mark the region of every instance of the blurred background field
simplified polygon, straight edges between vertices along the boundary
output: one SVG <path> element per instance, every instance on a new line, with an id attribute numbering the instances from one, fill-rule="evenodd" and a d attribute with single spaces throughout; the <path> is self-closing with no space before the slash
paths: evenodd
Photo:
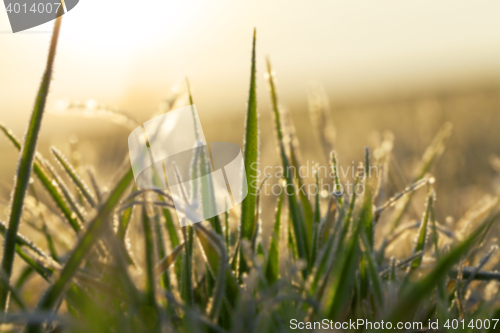
<path id="1" fill-rule="evenodd" d="M 105 119 L 75 116 L 58 108 L 62 101 L 80 102 L 92 109 L 98 104 L 123 112 L 140 124 L 153 117 L 172 94 L 172 86 L 182 90 L 185 77 L 189 79 L 206 140 L 233 142 L 243 147 L 244 123 L 247 108 L 252 30 L 257 29 L 257 82 L 261 167 L 282 165 L 277 148 L 268 88 L 264 73 L 266 56 L 270 57 L 275 70 L 280 104 L 290 113 L 299 143 L 301 163 L 329 165 L 309 115 L 308 87 L 315 83 L 323 88 L 329 101 L 328 112 L 335 127 L 335 148 L 341 168 L 351 167 L 364 160 L 364 147 L 378 148 L 383 137 L 394 135 L 387 199 L 414 181 L 414 170 L 439 129 L 447 122 L 454 126 L 445 151 L 429 172 L 436 180 L 436 220 L 448 233 L 441 239 L 444 253 L 453 237 L 465 239 L 465 226 L 455 224 L 471 208 L 487 195 L 500 194 L 500 130 L 500 3 L 453 1 L 406 3 L 387 1 L 376 3 L 344 1 L 285 2 L 271 1 L 234 2 L 226 1 L 150 1 L 145 5 L 139 2 L 85 0 L 64 17 L 52 85 L 38 145 L 44 157 L 55 163 L 48 147 L 55 146 L 70 158 L 87 183 L 91 183 L 84 169 L 91 165 L 101 186 L 111 186 L 128 151 L 127 138 L 134 126 L 124 126 Z M 0 122 L 22 138 L 44 66 L 52 23 L 15 35 L 10 34 L 6 15 L 0 10 Z M 0 136 L 0 220 L 6 221 L 18 154 L 5 137 Z M 269 249 L 277 196 L 261 196 L 261 237 L 255 237 L 265 251 Z M 76 238 L 55 210 L 50 227 L 64 262 L 74 246 Z M 380 268 L 385 268 L 384 255 L 405 259 L 416 249 L 414 244 L 417 228 L 409 228 L 382 253 Z M 142 247 L 143 229 L 139 222 L 140 214 L 136 212 L 127 239 L 140 266 L 147 251 Z M 26 211 L 19 230 L 46 250 L 46 240 L 30 224 L 33 210 L 34 198 L 26 198 Z M 497 300 L 499 282 L 479 285 L 468 300 L 471 305 L 476 299 Z M 421 220 L 427 194 L 421 188 L 412 200 L 406 220 Z M 22 292 L 27 304 L 34 306 L 42 292 L 41 283 L 31 283 Z M 376 225 L 375 249 L 380 246 L 392 217 L 388 211 Z M 236 239 L 240 208 L 230 211 L 231 238 Z M 494 252 L 499 228 L 495 225 L 483 247 Z M 276 267 L 282 277 L 293 271 L 283 257 Z M 198 248 L 195 252 L 196 269 L 206 273 L 204 258 Z M 43 202 L 53 209 L 55 205 L 35 181 Z M 142 287 L 143 269 L 133 269 L 130 274 Z M 493 271 L 500 269 L 497 255 L 483 269 Z M 424 270 L 439 262 L 427 255 L 422 265 Z M 18 278 L 21 269 L 17 266 L 13 275 Z M 323 212 L 328 200 L 321 199 Z M 237 251 L 234 243 L 226 250 Z"/>
<path id="2" fill-rule="evenodd" d="M 495 192 L 496 173 L 490 164 L 491 154 L 500 154 L 500 24 L 498 18 L 500 4 L 492 2 L 471 3 L 463 1 L 421 1 L 411 4 L 385 0 L 376 4 L 341 1 L 288 2 L 266 1 L 239 2 L 221 1 L 209 2 L 151 1 L 146 8 L 139 2 L 86 0 L 64 17 L 53 83 L 39 143 L 40 151 L 49 157 L 48 147 L 54 145 L 69 155 L 68 138 L 76 138 L 82 165 L 94 165 L 99 182 L 108 183 L 126 154 L 129 129 L 106 121 L 54 114 L 57 100 L 66 99 L 84 102 L 91 99 L 126 112 L 142 124 L 155 113 L 173 85 L 188 75 L 207 141 L 228 141 L 242 145 L 247 95 L 251 35 L 253 27 L 257 28 L 258 107 L 260 112 L 262 165 L 278 165 L 269 99 L 264 74 L 264 58 L 269 55 L 276 71 L 281 104 L 291 112 L 301 147 L 302 159 L 326 164 L 309 118 L 306 86 L 312 81 L 321 84 L 330 100 L 330 112 L 336 128 L 336 147 L 341 165 L 348 166 L 363 160 L 363 147 L 375 145 L 384 131 L 391 131 L 395 135 L 394 158 L 399 175 L 391 181 L 392 191 L 397 192 L 410 182 L 413 168 L 440 127 L 449 120 L 454 126 L 453 135 L 432 174 L 437 178 L 437 214 L 440 221 L 457 219 L 485 194 Z M 1 48 L 0 59 L 0 120 L 20 137 L 23 133 L 44 64 L 52 23 L 15 35 L 5 33 L 9 28 L 6 14 L 0 11 Z M 4 138 L 0 138 L 0 180 L 4 203 L 8 201 L 17 161 L 17 151 Z M 264 204 L 263 217 L 272 213 L 275 204 Z M 113 12 L 113 21 L 106 19 Z M 270 203 L 276 198 L 265 198 Z M 272 226 L 263 225 L 264 231 Z"/>

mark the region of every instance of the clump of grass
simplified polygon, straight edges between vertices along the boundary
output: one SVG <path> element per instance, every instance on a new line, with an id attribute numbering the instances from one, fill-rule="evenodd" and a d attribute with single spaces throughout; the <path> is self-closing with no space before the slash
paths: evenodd
<path id="1" fill-rule="evenodd" d="M 498 294 L 474 300 L 468 295 L 483 288 L 485 281 L 500 280 L 500 274 L 482 269 L 494 259 L 495 245 L 479 257 L 492 226 L 498 217 L 500 197 L 496 196 L 467 214 L 460 223 L 464 230 L 459 237 L 438 222 L 435 215 L 436 197 L 428 173 L 442 150 L 452 127 L 446 125 L 424 154 L 412 183 L 391 198 L 385 200 L 387 181 L 377 181 L 359 171 L 354 182 L 365 187 L 364 193 L 348 195 L 337 191 L 344 182 L 337 170 L 337 155 L 333 151 L 332 122 L 322 123 L 327 117 L 325 96 L 312 93 L 319 102 L 310 104 L 318 132 L 323 150 L 335 173 L 332 182 L 333 191 L 323 198 L 318 192 L 312 199 L 297 190 L 305 180 L 300 175 L 286 173 L 280 183 L 283 190 L 277 198 L 269 247 L 265 249 L 259 236 L 259 186 L 252 164 L 259 161 L 259 121 L 256 91 L 256 36 L 254 31 L 244 151 L 249 193 L 242 205 L 238 233 L 231 232 L 228 227 L 235 218 L 229 214 L 183 228 L 177 228 L 176 214 L 169 194 L 163 191 L 138 189 L 131 185 L 133 177 L 129 161 L 125 161 L 109 191 L 104 191 L 90 174 L 91 187 L 56 147 L 51 150 L 61 169 L 57 170 L 35 150 L 60 24 L 57 20 L 47 68 L 26 137 L 22 144 L 3 124 L 0 129 L 20 152 L 20 166 L 17 172 L 9 224 L 0 223 L 0 233 L 6 236 L 0 281 L 3 305 L 0 321 L 2 331 L 57 332 L 279 332 L 291 330 L 290 320 L 306 321 L 367 319 L 371 321 L 421 321 L 426 328 L 428 320 L 462 318 L 469 320 L 499 317 L 500 311 Z M 31 175 L 31 164 L 43 191 L 35 196 L 45 195 L 54 202 L 51 215 L 44 215 L 41 232 L 49 244 L 50 255 L 40 246 L 18 232 L 26 189 Z M 268 60 L 267 72 L 278 153 L 284 170 L 291 166 L 300 167 L 300 150 L 288 115 L 279 106 L 275 75 Z M 62 247 L 58 239 L 50 236 L 54 231 L 53 216 L 60 217 L 78 236 L 78 240 L 67 253 L 57 253 Z M 426 185 L 429 190 L 421 221 L 401 225 L 414 193 Z M 28 306 L 21 289 L 32 274 L 39 274 L 46 282 L 46 289 L 33 309 Z M 368 148 L 360 170 L 368 170 L 371 165 L 383 167 L 385 179 L 390 171 L 388 163 L 392 138 L 374 149 L 385 153 L 382 158 L 372 159 Z M 405 258 L 397 258 L 387 253 L 387 247 L 409 232 L 415 239 L 412 255 Z M 127 233 L 131 225 L 140 221 L 142 241 L 131 245 Z M 24 263 L 17 281 L 11 279 L 15 252 Z M 193 174 L 206 164 L 194 162 Z M 387 234 L 380 225 L 383 220 L 389 226 Z M 396 205 L 395 215 L 389 211 Z M 319 184 L 319 173 L 314 181 Z"/>

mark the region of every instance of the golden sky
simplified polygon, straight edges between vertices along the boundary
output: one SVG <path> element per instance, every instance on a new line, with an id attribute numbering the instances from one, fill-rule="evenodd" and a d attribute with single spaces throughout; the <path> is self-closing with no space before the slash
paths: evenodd
<path id="1" fill-rule="evenodd" d="M 49 106 L 53 107 L 55 100 L 65 98 L 85 101 L 90 98 L 133 112 L 141 120 L 140 112 L 150 115 L 172 85 L 188 75 L 193 86 L 196 103 L 200 112 L 234 111 L 242 112 L 245 106 L 249 81 L 251 39 L 253 27 L 257 27 L 258 45 L 259 94 L 262 104 L 268 104 L 267 91 L 263 77 L 265 56 L 269 54 L 278 76 L 279 89 L 283 103 L 305 95 L 305 85 L 310 79 L 322 83 L 331 94 L 339 97 L 390 94 L 413 89 L 431 89 L 455 85 L 491 82 L 500 79 L 500 1 L 399 1 L 344 1 L 322 0 L 298 1 L 255 0 L 249 1 L 169 1 L 81 0 L 77 7 L 64 16 Z M 0 10 L 0 120 L 14 127 L 23 125 L 29 115 L 45 62 L 50 34 L 52 23 L 34 28 L 25 33 L 11 34 L 6 12 Z"/>

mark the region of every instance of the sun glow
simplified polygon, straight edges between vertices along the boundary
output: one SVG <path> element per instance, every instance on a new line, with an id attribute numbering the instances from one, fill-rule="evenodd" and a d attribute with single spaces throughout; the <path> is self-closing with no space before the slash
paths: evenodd
<path id="1" fill-rule="evenodd" d="M 168 31 L 182 22 L 179 22 L 190 15 L 183 15 L 190 7 L 183 1 L 171 1 L 151 0 L 146 2 L 126 0 L 108 0 L 104 1 L 94 0 L 80 1 L 76 7 L 65 15 L 64 35 L 71 48 L 75 48 L 82 52 L 94 52 L 98 51 L 101 55 L 119 55 L 123 60 L 123 53 L 132 53 L 159 35 L 164 39 L 169 37 Z"/>

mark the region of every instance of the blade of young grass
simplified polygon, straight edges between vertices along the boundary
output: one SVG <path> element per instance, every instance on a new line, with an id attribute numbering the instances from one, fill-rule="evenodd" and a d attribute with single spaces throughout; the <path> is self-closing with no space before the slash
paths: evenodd
<path id="1" fill-rule="evenodd" d="M 211 175 L 212 171 L 212 166 L 210 160 L 210 154 L 206 155 L 205 150 L 201 147 L 200 147 L 194 151 L 191 166 L 191 179 L 196 180 L 192 183 L 193 185 L 190 203 L 193 204 L 197 197 L 199 174 Z M 211 211 L 215 204 L 215 195 L 212 178 L 210 176 L 201 178 L 201 198 L 204 215 L 207 216 L 211 215 Z M 216 215 L 208 219 L 212 227 L 218 234 L 222 235 L 222 228 L 219 217 L 220 216 Z M 195 119 L 195 112 L 193 99 L 188 79 L 186 77 L 186 83 L 193 119 Z M 196 122 L 193 123 L 196 140 L 199 140 L 199 134 Z M 205 168 L 205 172 L 200 172 Z"/>
<path id="2" fill-rule="evenodd" d="M 363 226 L 364 233 L 367 239 L 369 248 L 366 250 L 370 252 L 373 251 L 374 245 L 374 239 L 375 235 L 373 213 L 372 195 L 373 195 L 371 183 L 370 171 L 369 155 L 369 151 L 366 147 L 366 157 L 364 176 L 364 188 L 363 203 L 359 217 L 360 222 Z"/>
<path id="3" fill-rule="evenodd" d="M 311 278 L 311 283 L 309 288 L 310 292 L 310 295 L 316 295 L 319 300 L 322 296 L 317 293 L 318 287 L 320 280 L 327 271 L 329 263 L 333 264 L 334 257 L 332 257 L 332 253 L 336 251 L 335 246 L 339 244 L 339 235 L 340 234 L 336 233 L 329 238 L 321 250 L 319 258 L 315 265 L 315 269 L 312 273 Z M 329 278 L 326 275 L 325 278 Z"/>
<path id="4" fill-rule="evenodd" d="M 123 211 L 120 217 L 118 226 L 117 231 L 117 235 L 120 240 L 124 241 L 126 236 L 128 227 L 132 217 L 134 206 L 130 206 L 124 210 Z"/>
<path id="5" fill-rule="evenodd" d="M 216 279 L 216 286 L 217 288 L 217 283 L 224 284 L 224 289 L 216 289 L 215 294 L 225 291 L 225 296 L 231 306 L 234 307 L 239 293 L 239 288 L 229 266 L 227 264 L 227 255 L 226 250 L 222 244 L 222 238 L 217 234 L 212 231 L 208 230 L 199 224 L 194 224 L 198 240 L 211 273 Z M 221 268 L 224 268 L 224 277 L 221 276 L 222 273 Z M 221 309 L 217 309 L 218 312 Z"/>
<path id="6" fill-rule="evenodd" d="M 90 205 L 91 207 L 95 207 L 96 203 L 94 198 L 89 189 L 89 188 L 77 173 L 73 166 L 69 163 L 64 155 L 58 150 L 54 147 L 51 147 L 51 151 L 54 155 L 59 163 L 66 172 L 71 180 L 72 180 L 80 192 Z"/>
<path id="7" fill-rule="evenodd" d="M 384 301 L 382 283 L 379 276 L 378 272 L 378 268 L 372 254 L 370 247 L 371 245 L 365 234 L 361 234 L 361 238 L 366 249 L 363 254 L 364 261 L 367 263 L 368 273 L 370 278 L 374 296 L 376 303 L 378 309 L 383 309 Z"/>
<path id="8" fill-rule="evenodd" d="M 13 299 L 15 303 L 19 306 L 20 309 L 25 311 L 27 308 L 18 292 L 18 290 L 12 287 L 7 281 L 7 279 L 4 274 L 0 272 L 0 279 L 2 287 L 6 289 L 9 293 L 9 297 Z"/>
<path id="9" fill-rule="evenodd" d="M 316 167 L 316 190 L 315 201 L 313 221 L 312 228 L 312 240 L 310 254 L 311 254 L 311 258 L 309 262 L 309 270 L 312 270 L 312 266 L 315 264 L 318 250 L 319 250 L 318 242 L 320 222 L 321 217 L 319 197 L 320 196 L 319 181 L 319 173 Z"/>
<path id="10" fill-rule="evenodd" d="M 433 202 L 433 198 L 434 196 L 431 189 L 428 195 L 426 207 L 418 235 L 417 241 L 414 249 L 413 253 L 421 252 L 425 253 L 425 246 L 427 234 L 427 227 L 429 219 L 430 211 L 432 210 Z M 423 256 L 418 257 L 412 262 L 411 267 L 412 270 L 420 267 L 422 260 Z"/>
<path id="11" fill-rule="evenodd" d="M 154 228 L 155 232 L 154 233 L 155 238 L 156 252 L 158 260 L 165 258 L 166 254 L 164 238 L 163 231 L 161 226 L 160 215 L 157 207 L 155 207 L 155 211 L 154 222 L 155 220 Z M 170 291 L 171 289 L 170 276 L 167 268 L 161 275 L 160 286 L 165 290 Z"/>
<path id="12" fill-rule="evenodd" d="M 286 121 L 283 122 L 284 128 L 289 127 L 285 132 L 289 132 L 290 140 L 290 160 L 293 177 L 297 183 L 298 192 L 298 196 L 301 206 L 301 210 L 303 214 L 306 234 L 309 243 L 312 243 L 314 211 L 308 196 L 304 189 L 305 181 L 299 171 L 301 167 L 299 160 L 299 154 L 300 152 L 298 140 L 295 136 L 295 130 L 289 113 L 285 108 L 284 114 Z"/>
<path id="13" fill-rule="evenodd" d="M 43 278 L 47 281 L 49 281 L 49 279 L 53 272 L 53 269 L 49 267 L 44 266 L 40 261 L 41 260 L 36 260 L 30 255 L 24 251 L 22 247 L 17 244 L 15 244 L 15 251 L 19 256 L 24 261 L 36 272 Z"/>
<path id="14" fill-rule="evenodd" d="M 170 242 L 171 250 L 173 250 L 178 247 L 180 243 L 176 227 L 175 228 L 174 223 L 170 209 L 162 208 L 165 220 L 165 224 L 169 238 Z M 180 259 L 175 261 L 175 265 L 174 269 L 178 284 L 180 287 L 182 263 Z M 163 201 L 166 200 L 162 197 L 159 198 Z"/>
<path id="15" fill-rule="evenodd" d="M 74 199 L 68 188 L 61 178 L 50 165 L 48 165 L 45 161 L 41 163 L 44 167 L 51 175 L 58 187 L 61 191 L 64 197 L 80 221 L 85 221 L 86 217 L 83 214 L 82 209 L 78 202 Z"/>
<path id="16" fill-rule="evenodd" d="M 334 187 L 333 192 L 339 192 L 341 191 L 341 187 L 338 174 L 338 164 L 336 152 L 332 150 L 330 154 L 330 166 L 332 170 L 333 176 L 333 183 Z M 343 203 L 342 196 L 338 196 L 338 202 L 340 207 L 342 207 Z"/>
<path id="17" fill-rule="evenodd" d="M 47 174 L 46 170 L 42 166 L 42 160 L 41 155 L 35 154 L 35 159 L 33 165 L 33 171 L 49 194 L 54 201 L 56 205 L 60 210 L 63 215 L 70 224 L 74 231 L 78 232 L 81 230 L 81 226 L 76 216 L 69 207 L 59 190 L 53 183 Z M 13 133 L 4 126 L 0 124 L 0 130 L 2 131 L 18 150 L 21 150 L 21 145 L 19 140 L 15 137 Z"/>
<path id="18" fill-rule="evenodd" d="M 309 259 L 309 250 L 310 246 L 306 236 L 307 234 L 301 211 L 298 202 L 295 187 L 292 176 L 288 171 L 290 168 L 289 160 L 285 150 L 283 134 L 277 97 L 273 75 L 271 65 L 268 58 L 267 63 L 268 79 L 272 104 L 279 150 L 285 172 L 286 186 L 284 189 L 287 195 L 289 204 L 290 212 L 296 243 L 298 256 L 308 263 Z"/>
<path id="19" fill-rule="evenodd" d="M 347 212 L 347 214 L 344 221 L 342 231 L 342 235 L 341 239 L 343 240 L 347 235 L 351 227 L 351 219 L 352 219 L 355 206 L 357 197 L 357 194 L 356 189 L 361 180 L 360 176 L 363 174 L 359 172 L 359 166 L 353 186 L 353 189 Z"/>
<path id="20" fill-rule="evenodd" d="M 360 253 L 359 242 L 360 224 L 358 223 L 354 228 L 343 249 L 344 251 L 340 259 L 341 261 L 335 272 L 333 275 L 333 280 L 324 296 L 324 308 L 329 319 L 335 319 L 339 317 L 346 308 L 353 290 L 356 270 L 359 266 L 359 257 Z"/>
<path id="21" fill-rule="evenodd" d="M 15 245 L 24 204 L 25 195 L 29 184 L 37 142 L 45 109 L 46 99 L 50 88 L 51 78 L 61 23 L 61 15 L 55 21 L 47 62 L 40 87 L 38 92 L 33 111 L 31 115 L 23 146 L 22 147 L 18 163 L 18 167 L 15 180 L 15 185 L 12 199 L 8 230 L 5 238 L 3 256 L 1 264 L 1 268 L 5 276 L 8 283 L 9 283 L 14 261 Z M 2 288 L 0 291 L 0 310 L 4 311 L 6 307 L 8 292 Z"/>
<path id="22" fill-rule="evenodd" d="M 227 284 L 230 281 L 226 281 L 227 273 L 227 255 L 223 240 L 218 234 L 214 234 L 210 231 L 206 229 L 200 224 L 195 224 L 194 227 L 199 241 L 206 257 L 209 265 L 212 270 L 212 274 L 216 277 L 216 281 L 211 302 L 208 311 L 209 318 L 217 319 L 219 314 Z"/>
<path id="23" fill-rule="evenodd" d="M 255 216 L 254 221 L 256 221 L 255 226 L 251 240 L 251 248 L 253 253 L 262 249 L 260 242 L 257 246 L 257 241 L 259 234 L 260 236 L 261 229 L 260 231 L 261 226 L 259 222 L 260 220 L 260 199 L 262 188 L 267 180 L 268 180 L 270 176 L 266 174 L 266 176 L 262 181 L 259 187 L 257 194 L 255 210 Z"/>
<path id="24" fill-rule="evenodd" d="M 180 293 L 181 297 L 185 303 L 189 306 L 193 305 L 194 301 L 193 296 L 193 255 L 193 226 L 188 226 L 183 228 L 184 243 L 185 243 L 183 256 L 182 257 L 181 280 L 180 289 Z"/>
<path id="25" fill-rule="evenodd" d="M 16 244 L 20 246 L 24 246 L 30 249 L 39 255 L 46 258 L 50 257 L 42 250 L 37 246 L 36 246 L 34 242 L 19 233 L 17 233 L 15 241 Z M 1 221 L 0 222 L 0 235 L 1 233 L 4 237 L 5 236 L 7 229 L 5 222 Z"/>
<path id="26" fill-rule="evenodd" d="M 227 208 L 224 214 L 224 220 L 225 224 L 224 229 L 224 238 L 227 251 L 229 251 L 230 246 L 230 242 L 229 223 L 229 215 L 228 210 Z"/>
<path id="27" fill-rule="evenodd" d="M 367 242 L 365 244 L 368 255 L 362 255 L 360 262 L 360 272 L 359 277 L 360 281 L 359 286 L 360 286 L 358 295 L 364 300 L 368 298 L 370 275 L 373 269 L 373 263 L 370 263 L 372 253 L 374 245 L 374 228 L 373 213 L 372 194 L 370 172 L 370 163 L 369 148 L 365 147 L 365 161 L 364 170 L 359 168 L 358 167 L 358 172 L 362 172 L 363 176 L 360 181 L 363 186 L 363 200 L 361 209 L 358 217 L 359 221 L 358 223 L 362 226 L 361 238 Z M 353 192 L 355 192 L 357 188 L 355 187 Z M 381 297 L 377 300 L 381 302 Z"/>
<path id="28" fill-rule="evenodd" d="M 33 268 L 32 267 L 28 265 L 29 266 L 24 267 L 19 276 L 15 284 L 15 288 L 18 290 L 20 290 L 24 285 L 32 274 L 35 272 Z"/>
<path id="29" fill-rule="evenodd" d="M 162 259 L 158 264 L 156 267 L 156 274 L 160 274 L 166 271 L 176 260 L 181 253 L 185 243 L 183 242 L 174 248 L 170 254 Z"/>
<path id="30" fill-rule="evenodd" d="M 145 304 L 148 308 L 148 311 L 155 312 L 156 316 L 146 316 L 149 320 L 148 327 L 157 328 L 153 331 L 159 331 L 159 322 L 153 323 L 153 318 L 158 319 L 158 312 L 155 297 L 155 276 L 154 272 L 155 262 L 155 255 L 153 233 L 150 217 L 147 211 L 146 205 L 143 205 L 141 215 L 142 225 L 144 232 L 144 242 L 145 264 L 146 278 L 144 291 L 145 293 Z"/>
<path id="31" fill-rule="evenodd" d="M 284 195 L 282 186 L 281 191 L 276 208 L 275 219 L 271 241 L 268 253 L 267 261 L 265 267 L 265 275 L 269 284 L 273 284 L 278 280 L 279 276 L 279 245 L 281 225 L 281 216 L 283 199 Z"/>
<path id="32" fill-rule="evenodd" d="M 33 184 L 30 184 L 30 190 L 34 198 L 35 198 L 36 204 L 39 209 L 39 214 L 40 218 L 42 221 L 42 228 L 41 230 L 44 235 L 46 239 L 50 254 L 53 259 L 57 262 L 59 262 L 58 255 L 51 235 L 47 227 L 47 225 L 45 217 L 41 209 L 39 208 L 40 204 L 37 193 Z"/>
<path id="33" fill-rule="evenodd" d="M 445 255 L 440 260 L 432 271 L 423 278 L 417 282 L 409 284 L 402 290 L 397 302 L 387 316 L 387 320 L 393 322 L 402 321 L 407 319 L 411 319 L 421 301 L 431 293 L 436 285 L 460 259 L 473 245 L 488 225 L 484 223 L 469 235 L 470 236 L 456 246 Z"/>
<path id="34" fill-rule="evenodd" d="M 97 183 L 96 177 L 95 176 L 94 171 L 92 167 L 88 167 L 87 169 L 87 173 L 90 180 L 91 185 L 94 190 L 97 202 L 97 205 L 100 205 L 102 202 L 102 194 L 100 189 Z"/>
<path id="35" fill-rule="evenodd" d="M 240 240 L 244 239 L 251 240 L 255 229 L 255 220 L 256 204 L 258 189 L 258 176 L 257 171 L 259 160 L 259 131 L 256 88 L 256 30 L 254 29 L 252 45 L 251 71 L 250 78 L 250 84 L 248 101 L 245 124 L 244 151 L 243 149 L 246 177 L 243 181 L 248 190 L 248 194 L 242 202 L 241 207 L 240 234 Z M 239 253 L 239 276 L 247 270 L 246 263 L 244 262 L 243 253 Z"/>
<path id="36" fill-rule="evenodd" d="M 42 311 L 48 311 L 52 308 L 63 293 L 67 285 L 75 274 L 81 263 L 98 239 L 100 234 L 107 227 L 111 227 L 105 224 L 115 208 L 120 201 L 121 197 L 124 193 L 133 179 L 133 174 L 131 168 L 129 168 L 122 176 L 103 204 L 98 211 L 97 215 L 90 221 L 88 228 L 85 232 L 70 256 L 57 279 L 49 288 L 37 304 L 37 310 Z M 34 324 L 27 327 L 27 332 L 40 332 L 40 324 Z"/>

